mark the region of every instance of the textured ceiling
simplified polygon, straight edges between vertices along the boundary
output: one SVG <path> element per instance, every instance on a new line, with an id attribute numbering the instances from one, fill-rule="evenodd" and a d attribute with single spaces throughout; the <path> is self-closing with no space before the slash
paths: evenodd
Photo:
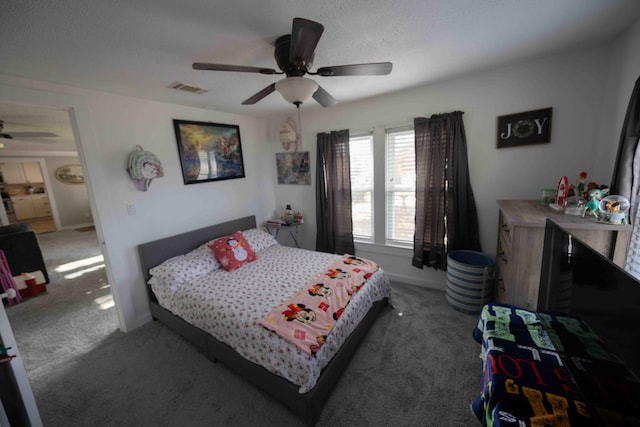
<path id="1" fill-rule="evenodd" d="M 389 61 L 395 66 L 389 76 L 344 77 L 312 77 L 341 103 L 413 87 L 489 67 L 609 41 L 640 17 L 640 0 L 326 0 L 322 1 L 292 0 L 257 1 L 253 0 L 113 0 L 107 1 L 65 0 L 3 0 L 0 22 L 0 74 L 59 83 L 137 97 L 254 116 L 286 115 L 293 108 L 276 92 L 252 106 L 241 106 L 242 101 L 277 80 L 282 76 L 192 70 L 192 62 L 210 62 L 259 67 L 277 68 L 273 56 L 273 43 L 278 36 L 290 33 L 293 17 L 302 17 L 322 23 L 326 29 L 318 45 L 312 70 L 322 66 Z M 166 87 L 176 81 L 204 88 L 209 91 L 201 95 L 179 92 Z M 312 100 L 301 107 L 307 109 L 322 108 Z"/>

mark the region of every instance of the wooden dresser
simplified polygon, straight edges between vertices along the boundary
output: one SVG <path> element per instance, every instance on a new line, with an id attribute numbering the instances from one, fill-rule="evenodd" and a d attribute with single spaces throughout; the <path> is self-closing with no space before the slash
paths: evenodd
<path id="1" fill-rule="evenodd" d="M 598 222 L 592 215 L 584 217 L 567 215 L 537 201 L 521 200 L 498 200 L 499 214 L 499 223 L 496 260 L 495 296 L 498 302 L 516 305 L 529 310 L 537 310 L 538 291 L 540 279 L 546 218 L 550 218 L 568 230 L 574 235 L 620 266 L 624 265 L 627 247 L 631 232 L 631 225 L 615 225 Z"/>

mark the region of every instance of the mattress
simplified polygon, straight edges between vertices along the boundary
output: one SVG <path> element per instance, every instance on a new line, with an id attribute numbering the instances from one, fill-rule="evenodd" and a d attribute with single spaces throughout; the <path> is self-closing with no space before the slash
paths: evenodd
<path id="1" fill-rule="evenodd" d="M 323 271 L 341 256 L 275 245 L 258 252 L 258 259 L 230 272 L 220 268 L 186 283 L 176 286 L 153 277 L 148 281 L 160 305 L 191 324 L 207 332 L 220 341 L 230 346 L 240 355 L 299 386 L 299 393 L 305 393 L 313 389 L 321 372 L 375 302 L 390 297 L 390 283 L 383 270 L 379 269 L 353 297 L 324 344 L 314 356 L 305 353 L 276 334 L 257 324 L 272 309 L 296 293 L 311 279 Z"/>

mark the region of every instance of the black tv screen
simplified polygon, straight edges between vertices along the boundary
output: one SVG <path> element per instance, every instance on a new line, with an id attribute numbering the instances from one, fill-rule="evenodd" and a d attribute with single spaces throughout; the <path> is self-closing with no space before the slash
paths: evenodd
<path id="1" fill-rule="evenodd" d="M 538 311 L 561 313 L 584 320 L 609 349 L 614 354 L 636 375 L 640 375 L 640 282 L 631 275 L 548 218 L 546 224 L 544 249 L 538 303 Z"/>

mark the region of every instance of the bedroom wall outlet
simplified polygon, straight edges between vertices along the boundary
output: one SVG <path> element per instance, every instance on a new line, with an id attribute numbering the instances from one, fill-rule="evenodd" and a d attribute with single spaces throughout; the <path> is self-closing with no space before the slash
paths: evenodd
<path id="1" fill-rule="evenodd" d="M 132 216 L 136 214 L 136 209 L 134 204 L 129 204 L 129 202 L 126 206 L 127 212 L 129 216 Z"/>

